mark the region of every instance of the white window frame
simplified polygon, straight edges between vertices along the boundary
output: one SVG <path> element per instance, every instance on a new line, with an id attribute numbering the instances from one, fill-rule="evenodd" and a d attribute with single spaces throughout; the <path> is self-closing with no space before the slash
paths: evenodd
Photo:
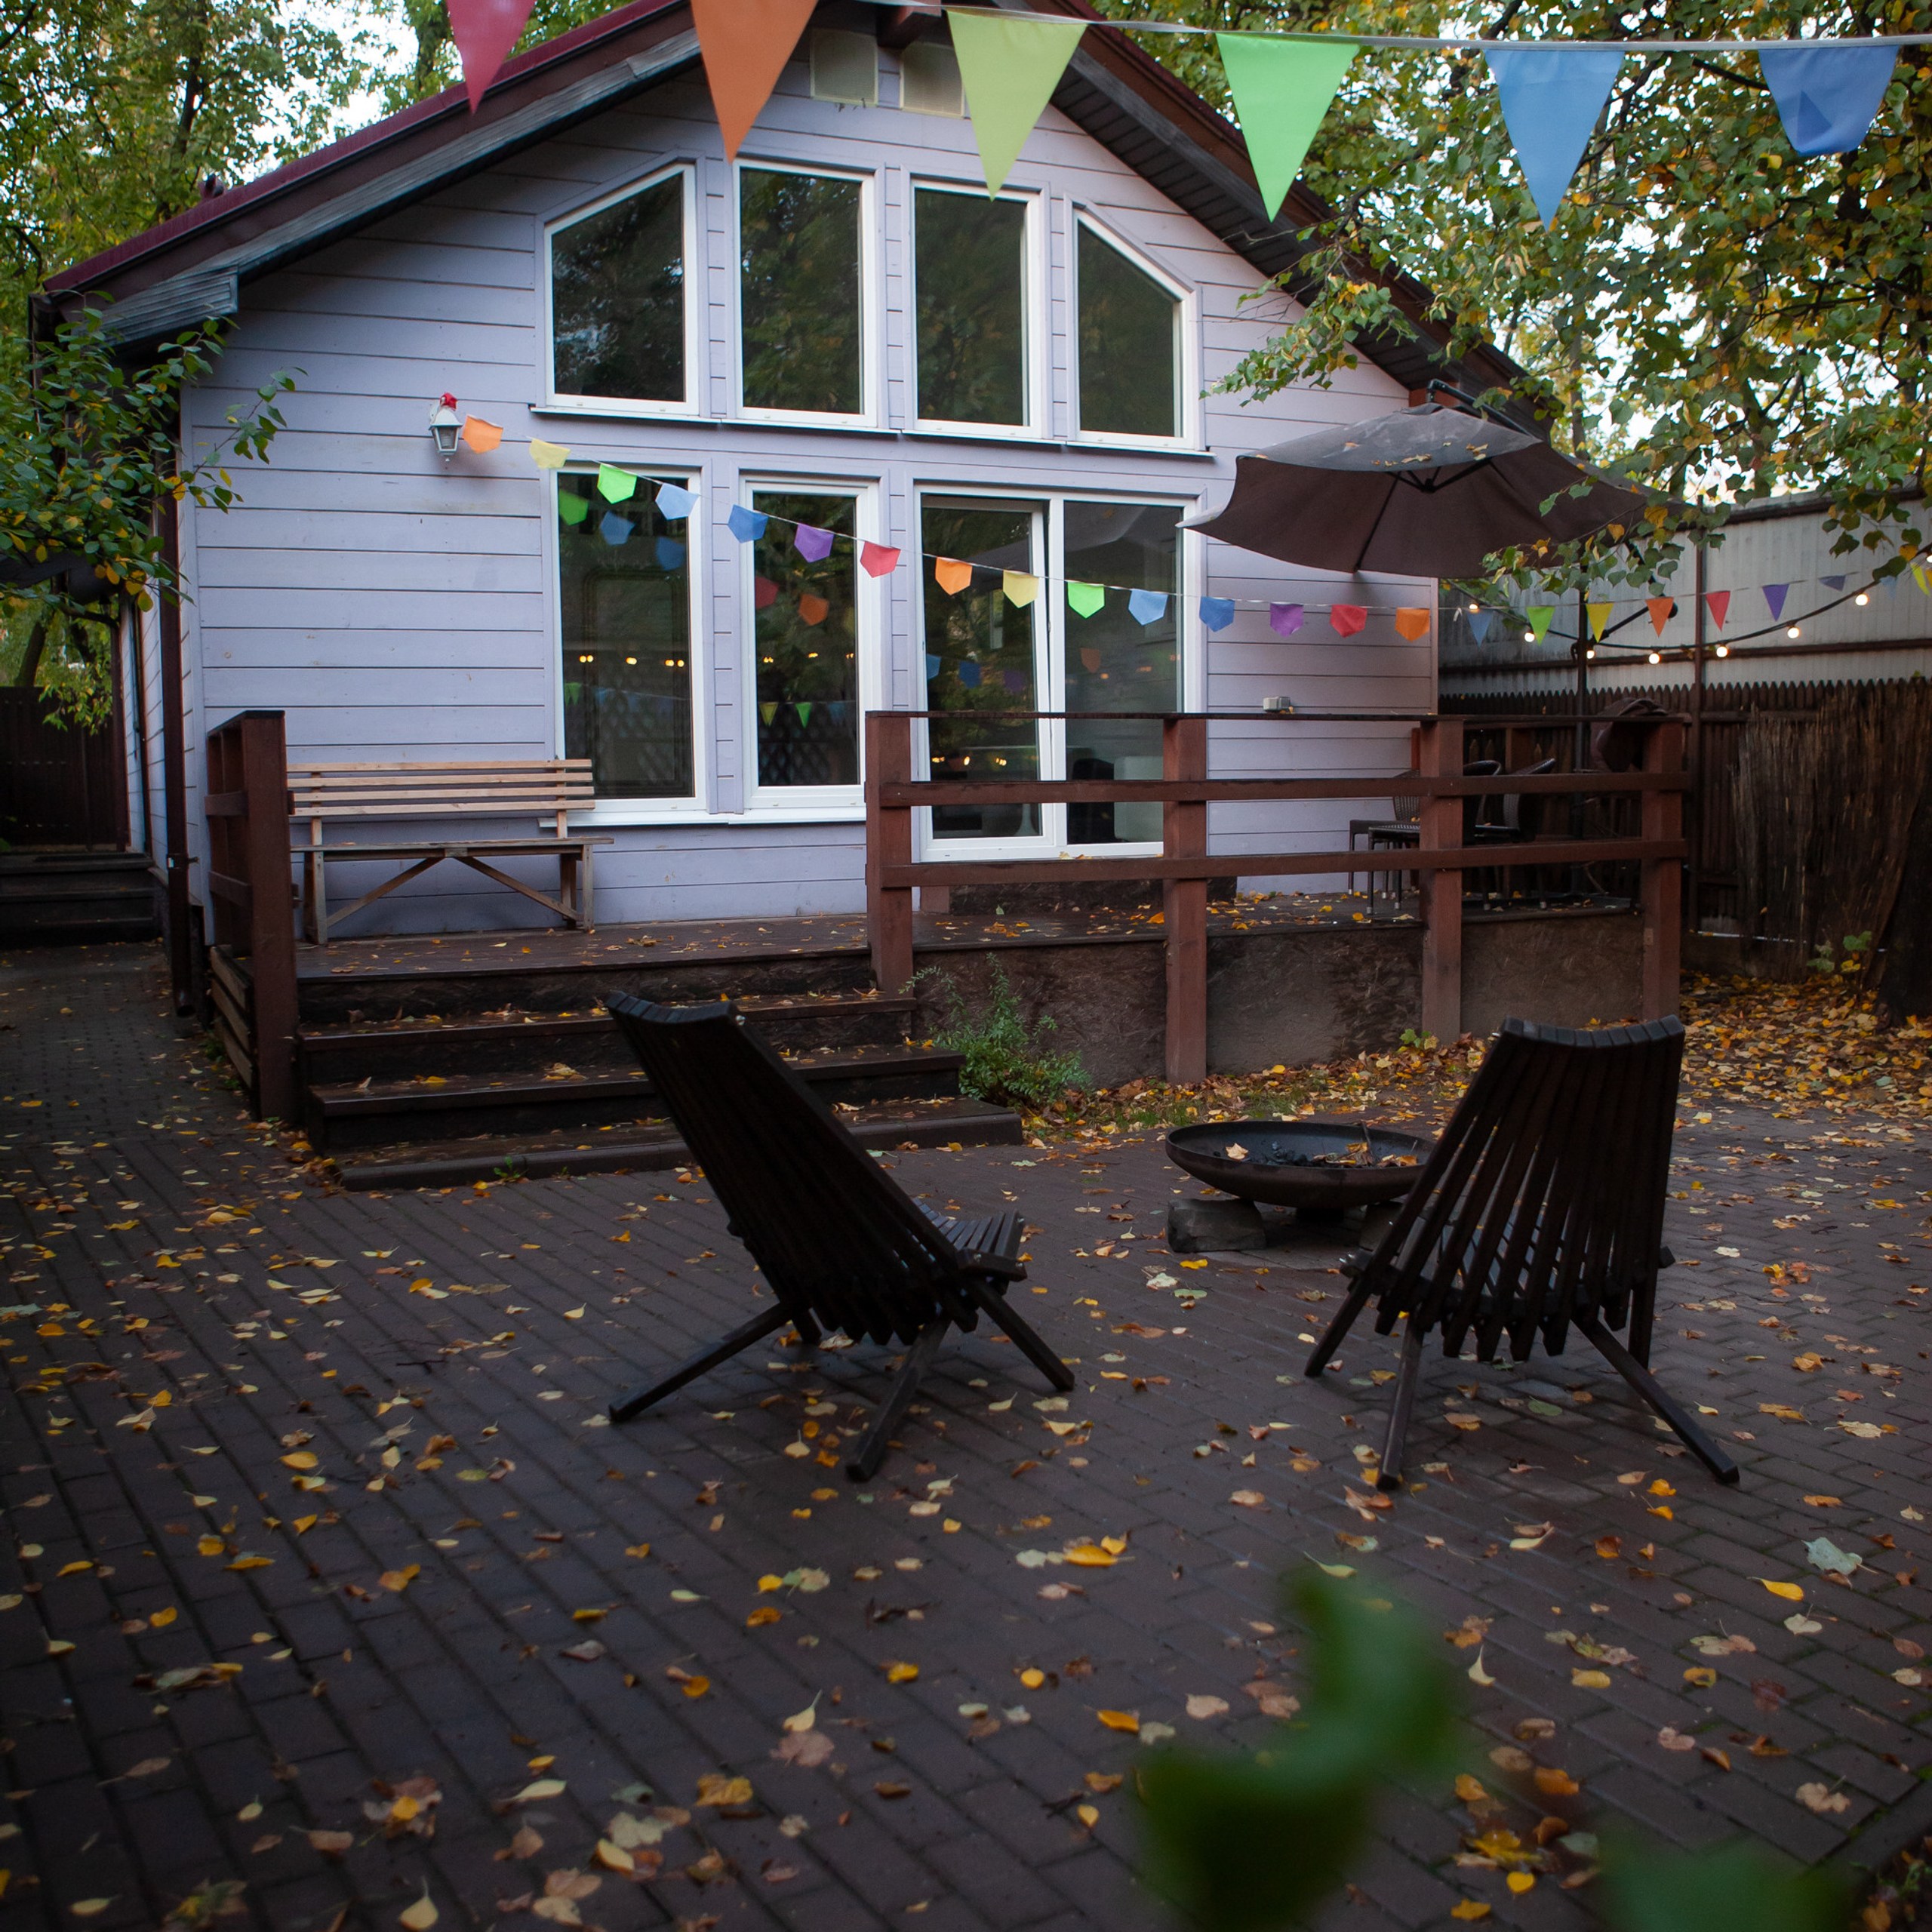
<path id="1" fill-rule="evenodd" d="M 1203 427 L 1201 392 L 1199 303 L 1197 291 L 1181 282 L 1089 210 L 1076 204 L 1069 264 L 1071 295 L 1068 350 L 1072 439 L 1085 445 L 1133 448 L 1197 450 L 1202 447 Z M 1081 295 L 1079 285 L 1080 231 L 1084 227 L 1169 294 L 1177 303 L 1175 370 L 1177 433 L 1170 436 L 1145 436 L 1114 431 L 1087 430 L 1081 425 Z"/>
<path id="2" fill-rule="evenodd" d="M 740 754 L 746 804 L 743 811 L 727 815 L 737 823 L 863 818 L 865 717 L 884 706 L 885 688 L 883 645 L 888 579 L 874 579 L 854 557 L 857 715 L 854 721 L 859 761 L 859 781 L 851 786 L 765 786 L 758 783 L 758 651 L 753 591 L 756 545 L 733 541 L 740 555 L 736 586 L 740 601 L 742 659 L 740 677 L 745 732 Z M 735 503 L 755 511 L 758 494 L 819 494 L 854 498 L 854 528 L 857 543 L 879 542 L 880 489 L 876 478 L 747 471 L 740 475 Z"/>
<path id="3" fill-rule="evenodd" d="M 698 258 L 697 184 L 695 165 L 683 161 L 660 168 L 602 196 L 544 222 L 542 256 L 544 411 L 611 417 L 688 417 L 698 414 L 704 380 L 701 288 L 703 265 Z M 555 234 L 675 177 L 681 182 L 685 395 L 675 400 L 587 395 L 556 390 L 553 244 Z"/>
<path id="4" fill-rule="evenodd" d="M 986 199 L 984 184 L 914 176 L 909 184 L 906 239 L 905 278 L 909 292 L 909 357 L 914 427 L 920 432 L 971 438 L 1036 441 L 1049 439 L 1050 418 L 1047 389 L 1051 325 L 1048 312 L 1046 197 L 1037 191 L 1008 186 L 992 199 L 1020 203 L 1026 211 L 1022 248 L 1023 395 L 1027 420 L 1020 425 L 960 422 L 924 416 L 920 403 L 917 281 L 918 197 L 923 192 L 943 192 Z"/>
<path id="5" fill-rule="evenodd" d="M 787 160 L 769 159 L 740 153 L 731 168 L 731 254 L 732 354 L 731 389 L 734 412 L 741 420 L 754 422 L 866 428 L 877 427 L 881 390 L 878 368 L 881 358 L 880 269 L 877 235 L 878 186 L 875 176 L 866 171 Z M 743 285 L 742 177 L 747 170 L 848 180 L 859 184 L 859 280 L 861 407 L 857 413 L 810 411 L 749 406 L 745 400 Z"/>
<path id="6" fill-rule="evenodd" d="M 647 798 L 600 798 L 592 808 L 572 814 L 579 825 L 595 829 L 624 826 L 706 822 L 713 816 L 706 808 L 711 787 L 715 704 L 710 690 L 709 633 L 700 620 L 708 605 L 709 561 L 704 540 L 709 525 L 702 520 L 703 478 L 695 469 L 678 465 L 643 466 L 648 459 L 607 453 L 600 460 L 618 462 L 640 474 L 640 492 L 650 485 L 670 481 L 699 494 L 701 500 L 687 521 L 687 572 L 689 603 L 689 642 L 687 666 L 691 694 L 692 792 L 681 797 Z M 550 518 L 547 541 L 547 593 L 552 606 L 549 629 L 552 646 L 555 755 L 568 756 L 565 699 L 565 644 L 562 636 L 560 525 L 557 507 L 561 476 L 596 476 L 598 461 L 578 458 L 547 479 L 545 494 Z"/>
<path id="7" fill-rule="evenodd" d="M 1065 506 L 1069 501 L 1156 505 L 1176 509 L 1182 524 L 1198 509 L 1198 501 L 1183 490 L 1122 491 L 1057 486 L 1034 489 L 955 485 L 929 478 L 915 488 L 913 508 L 917 543 L 924 549 L 924 510 L 928 499 L 979 500 L 993 505 L 1033 506 L 1041 521 L 1035 555 L 1044 620 L 1036 626 L 1035 681 L 1041 712 L 1064 711 L 1069 618 L 1065 596 Z M 1161 841 L 1123 841 L 1075 846 L 1067 843 L 1066 805 L 1042 804 L 1040 833 L 1006 838 L 938 837 L 934 833 L 931 808 L 917 813 L 914 840 L 918 856 L 937 861 L 1036 858 L 1058 854 L 1124 857 L 1159 854 Z M 1201 540 L 1183 529 L 1178 532 L 1180 682 L 1177 709 L 1200 709 L 1205 678 L 1204 635 L 1198 612 L 1203 554 Z M 1057 718 L 1038 724 L 1039 768 L 1042 780 L 1065 777 L 1068 725 Z M 922 558 L 915 672 L 921 709 L 926 709 L 924 672 L 925 589 Z M 915 771 L 930 771 L 929 721 L 921 719 L 915 734 Z"/>

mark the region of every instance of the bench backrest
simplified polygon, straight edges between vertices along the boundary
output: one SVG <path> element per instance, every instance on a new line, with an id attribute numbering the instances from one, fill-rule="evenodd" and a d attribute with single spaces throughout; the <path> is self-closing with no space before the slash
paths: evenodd
<path id="1" fill-rule="evenodd" d="M 569 812 L 592 809 L 596 802 L 591 759 L 562 758 L 543 761 L 405 764 L 292 764 L 288 767 L 291 819 L 308 820 L 311 841 L 320 843 L 325 821 L 358 819 L 401 820 L 459 816 L 501 817 L 533 814 L 560 838 L 567 835 Z"/>
<path id="2" fill-rule="evenodd" d="M 1380 1297 L 1379 1327 L 1405 1311 L 1423 1331 L 1440 1326 L 1446 1352 L 1455 1355 L 1473 1331 L 1480 1358 L 1490 1359 L 1505 1334 L 1520 1360 L 1540 1330 L 1549 1353 L 1561 1353 L 1569 1322 L 1580 1315 L 1623 1327 L 1634 1297 L 1654 1294 L 1684 1029 L 1672 1017 L 1638 1026 L 1583 1032 L 1507 1019 L 1395 1220 L 1364 1269 L 1358 1284 Z"/>
<path id="3" fill-rule="evenodd" d="M 854 1337 L 910 1343 L 937 1313 L 946 1312 L 963 1329 L 973 1327 L 979 1311 L 961 1285 L 966 1260 L 730 1003 L 672 1008 L 619 994 L 607 1002 L 704 1176 L 782 1306 Z"/>

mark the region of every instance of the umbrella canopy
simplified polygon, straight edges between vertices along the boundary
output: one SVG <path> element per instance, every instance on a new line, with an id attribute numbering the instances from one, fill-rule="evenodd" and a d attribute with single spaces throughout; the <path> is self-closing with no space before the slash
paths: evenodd
<path id="1" fill-rule="evenodd" d="M 1530 433 L 1438 404 L 1426 404 L 1359 423 L 1318 432 L 1238 459 L 1235 491 L 1218 515 L 1193 527 L 1230 544 L 1321 570 L 1454 578 L 1481 576 L 1486 557 L 1498 549 L 1587 537 L 1612 522 L 1635 522 L 1645 499 L 1561 454 Z M 1586 494 L 1567 494 L 1579 482 L 1589 485 Z"/>

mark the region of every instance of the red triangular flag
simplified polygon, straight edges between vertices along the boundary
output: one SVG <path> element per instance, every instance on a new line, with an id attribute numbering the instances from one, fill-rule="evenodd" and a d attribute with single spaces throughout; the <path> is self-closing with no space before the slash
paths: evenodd
<path id="1" fill-rule="evenodd" d="M 1669 596 L 1651 597 L 1646 600 L 1647 609 L 1656 633 L 1660 635 L 1675 609 L 1675 600 Z"/>
<path id="2" fill-rule="evenodd" d="M 875 577 L 889 574 L 897 567 L 901 553 L 898 548 L 884 546 L 872 541 L 866 541 L 861 546 L 860 561 L 868 574 Z"/>
<path id="3" fill-rule="evenodd" d="M 1364 626 L 1367 614 L 1366 607 L 1344 604 L 1337 604 L 1331 607 L 1331 627 L 1337 635 L 1346 637 L 1358 633 Z"/>
<path id="4" fill-rule="evenodd" d="M 733 159 L 771 93 L 814 9 L 816 0 L 692 0 L 693 17 L 726 155 Z"/>
<path id="5" fill-rule="evenodd" d="M 1711 616 L 1716 626 L 1721 629 L 1725 621 L 1731 594 L 1729 591 L 1706 592 L 1706 601 Z"/>
<path id="6" fill-rule="evenodd" d="M 478 110 L 484 94 L 519 39 L 534 6 L 534 0 L 445 0 L 451 32 L 458 48 L 472 112 Z"/>

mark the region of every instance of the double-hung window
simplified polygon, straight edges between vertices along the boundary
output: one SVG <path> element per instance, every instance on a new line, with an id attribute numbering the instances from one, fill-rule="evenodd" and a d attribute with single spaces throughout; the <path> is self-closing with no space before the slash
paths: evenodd
<path id="1" fill-rule="evenodd" d="M 1076 343 L 1079 432 L 1084 437 L 1125 441 L 1173 441 L 1188 433 L 1186 302 L 1181 294 L 1082 217 L 1076 219 Z"/>
<path id="2" fill-rule="evenodd" d="M 801 415 L 861 421 L 869 414 L 871 343 L 867 321 L 867 184 L 857 177 L 742 163 L 738 169 L 741 399 L 746 414 L 762 416 Z"/>
<path id="3" fill-rule="evenodd" d="M 549 229 L 550 387 L 553 401 L 654 411 L 685 408 L 695 389 L 693 304 L 689 242 L 693 190 L 690 170 L 678 167 L 552 226 Z"/>

